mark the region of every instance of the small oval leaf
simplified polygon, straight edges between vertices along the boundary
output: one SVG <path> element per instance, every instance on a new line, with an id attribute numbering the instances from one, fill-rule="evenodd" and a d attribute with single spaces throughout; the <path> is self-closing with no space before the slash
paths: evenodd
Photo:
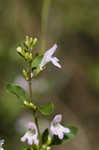
<path id="1" fill-rule="evenodd" d="M 22 100 L 25 100 L 27 97 L 26 93 L 24 89 L 18 85 L 12 84 L 7 84 L 6 89 L 7 87 L 8 92 L 9 92 L 15 95 Z"/>
<path id="2" fill-rule="evenodd" d="M 39 55 L 41 56 L 35 56 L 37 57 L 33 60 L 32 65 L 32 69 L 39 67 L 38 66 L 38 64 L 39 66 L 43 57 L 43 55 Z"/>
<path id="3" fill-rule="evenodd" d="M 49 115 L 53 113 L 54 108 L 54 104 L 52 102 L 48 102 L 50 103 L 44 105 L 39 108 L 39 111 L 44 115 Z"/>

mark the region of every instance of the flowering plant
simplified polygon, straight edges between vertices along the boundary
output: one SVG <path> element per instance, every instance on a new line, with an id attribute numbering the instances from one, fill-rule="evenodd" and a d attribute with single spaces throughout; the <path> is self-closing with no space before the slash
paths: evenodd
<path id="1" fill-rule="evenodd" d="M 34 122 L 29 121 L 27 132 L 20 138 L 21 142 L 27 142 L 27 145 L 24 150 L 50 150 L 54 144 L 55 145 L 61 144 L 65 142 L 66 142 L 71 139 L 74 138 L 77 132 L 77 127 L 73 126 L 65 126 L 61 125 L 62 117 L 62 115 L 61 114 L 57 114 L 51 122 L 48 128 L 43 131 L 43 133 L 41 133 L 40 128 L 40 126 L 38 118 L 38 112 L 39 112 L 45 116 L 47 115 L 51 115 L 53 113 L 54 109 L 54 104 L 51 102 L 42 106 L 37 106 L 37 104 L 34 104 L 33 100 L 32 89 L 32 79 L 36 77 L 40 72 L 44 70 L 46 65 L 50 62 L 55 66 L 61 69 L 62 68 L 60 62 L 59 64 L 59 59 L 53 56 L 54 52 L 56 51 L 57 45 L 55 44 L 51 49 L 47 50 L 44 54 L 36 53 L 35 54 L 34 48 L 37 42 L 37 40 L 35 37 L 34 39 L 31 37 L 26 36 L 25 42 L 24 42 L 19 46 L 17 47 L 17 51 L 20 56 L 22 56 L 25 61 L 26 65 L 25 64 L 25 69 L 23 69 L 22 73 L 24 78 L 27 82 L 29 87 L 29 95 L 25 90 L 25 89 L 18 85 L 12 84 L 7 84 L 7 90 L 11 93 L 17 96 L 17 98 L 21 100 L 26 109 L 28 109 L 32 111 L 34 119 Z M 2 141 L 1 139 L 0 146 L 0 150 L 3 150 L 2 146 L 4 143 L 3 139 Z"/>

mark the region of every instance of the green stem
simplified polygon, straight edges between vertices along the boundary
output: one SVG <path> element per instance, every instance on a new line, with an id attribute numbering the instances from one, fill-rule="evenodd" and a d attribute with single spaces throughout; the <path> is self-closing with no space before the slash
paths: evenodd
<path id="1" fill-rule="evenodd" d="M 31 61 L 29 64 L 29 88 L 30 98 L 30 102 L 32 102 L 32 85 L 31 72 L 32 72 Z"/>
<path id="2" fill-rule="evenodd" d="M 30 61 L 29 66 L 29 88 L 30 98 L 30 102 L 32 102 L 33 101 L 32 96 L 32 80 L 31 76 L 32 70 L 32 63 Z M 39 139 L 40 142 L 40 132 L 38 120 L 37 111 L 38 110 L 34 111 L 33 112 L 34 120 L 37 127 Z"/>
<path id="3" fill-rule="evenodd" d="M 34 111 L 34 116 L 35 122 L 37 126 L 39 138 L 40 140 L 40 131 L 38 121 L 37 110 L 35 113 Z"/>
<path id="4" fill-rule="evenodd" d="M 30 103 L 32 100 L 32 84 L 30 80 L 29 82 L 29 86 L 30 98 Z"/>
<path id="5" fill-rule="evenodd" d="M 51 3 L 51 0 L 43 0 L 42 10 L 41 15 L 41 49 L 43 53 L 46 47 L 46 38 L 47 26 L 49 11 Z"/>

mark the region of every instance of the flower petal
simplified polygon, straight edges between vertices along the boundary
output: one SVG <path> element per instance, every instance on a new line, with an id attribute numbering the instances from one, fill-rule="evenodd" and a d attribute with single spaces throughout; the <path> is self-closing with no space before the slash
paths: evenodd
<path id="1" fill-rule="evenodd" d="M 26 141 L 26 137 L 25 134 L 22 138 L 21 136 L 21 142 L 25 142 Z"/>
<path id="2" fill-rule="evenodd" d="M 55 59 L 53 60 L 59 62 L 59 59 L 56 57 L 52 57 Z"/>
<path id="3" fill-rule="evenodd" d="M 58 125 L 61 131 L 65 133 L 69 133 L 70 131 L 70 129 L 68 128 L 66 128 L 60 124 Z"/>
<path id="4" fill-rule="evenodd" d="M 51 124 L 50 131 L 51 135 L 58 135 L 57 128 L 56 128 L 52 125 Z"/>
<path id="5" fill-rule="evenodd" d="M 33 144 L 33 140 L 32 137 L 28 137 L 28 145 L 32 145 Z"/>
<path id="6" fill-rule="evenodd" d="M 50 57 L 54 54 L 55 50 L 56 52 L 57 44 L 54 44 L 52 48 L 51 48 L 47 51 L 45 53 L 46 56 L 50 56 Z"/>
<path id="7" fill-rule="evenodd" d="M 59 139 L 63 139 L 64 137 L 64 133 L 60 130 L 58 130 L 58 135 Z"/>
<path id="8" fill-rule="evenodd" d="M 55 116 L 52 122 L 59 123 L 60 123 L 62 119 L 62 116 L 63 115 L 59 114 Z"/>
<path id="9" fill-rule="evenodd" d="M 32 129 L 30 130 L 35 129 L 37 132 L 37 128 L 35 124 L 36 123 L 30 122 L 28 124 L 28 129 Z"/>
<path id="10" fill-rule="evenodd" d="M 34 144 L 38 144 L 39 142 L 36 136 L 34 137 L 33 138 Z"/>
<path id="11" fill-rule="evenodd" d="M 51 58 L 51 63 L 52 61 L 53 65 L 58 66 L 56 67 L 61 68 L 61 65 L 58 63 L 59 59 L 55 57 Z"/>
<path id="12" fill-rule="evenodd" d="M 31 135 L 29 131 L 28 130 L 22 138 L 21 136 L 21 141 L 24 142 L 27 140 L 28 140 L 28 139 Z"/>

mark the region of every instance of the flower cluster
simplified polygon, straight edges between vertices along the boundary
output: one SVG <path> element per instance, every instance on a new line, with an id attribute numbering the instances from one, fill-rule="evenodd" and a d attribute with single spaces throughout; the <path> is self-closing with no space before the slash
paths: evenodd
<path id="1" fill-rule="evenodd" d="M 52 140 L 54 135 L 58 136 L 58 138 L 62 140 L 64 138 L 64 134 L 66 133 L 70 133 L 71 132 L 69 128 L 65 127 L 60 124 L 62 120 L 62 115 L 58 114 L 58 116 L 57 114 L 51 122 L 49 127 L 49 131 L 48 140 L 52 141 L 50 140 Z M 36 125 L 34 122 L 30 122 L 28 125 L 28 130 L 25 134 L 21 139 L 22 142 L 25 142 L 27 139 L 28 145 L 36 144 L 35 145 L 39 144 L 38 133 Z"/>

